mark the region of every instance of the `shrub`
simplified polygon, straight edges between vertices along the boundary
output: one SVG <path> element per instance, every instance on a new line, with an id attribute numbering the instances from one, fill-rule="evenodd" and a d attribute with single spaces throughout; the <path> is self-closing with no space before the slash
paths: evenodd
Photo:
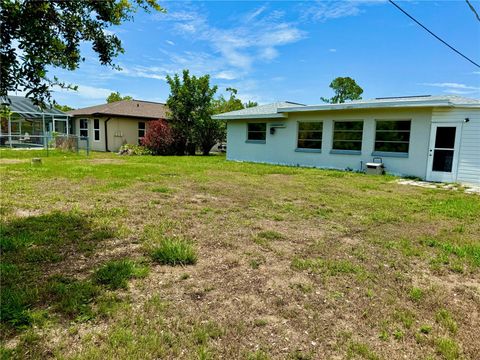
<path id="1" fill-rule="evenodd" d="M 174 265 L 182 265 L 195 264 L 197 260 L 196 252 L 191 243 L 183 239 L 173 238 L 164 238 L 160 240 L 160 241 L 151 251 L 151 256 L 153 260 L 161 264 Z"/>
<path id="2" fill-rule="evenodd" d="M 126 144 L 121 146 L 118 153 L 121 155 L 140 155 L 138 156 L 145 155 L 152 155 L 152 152 L 144 146 L 137 145 L 133 144 Z"/>
<path id="3" fill-rule="evenodd" d="M 153 154 L 158 155 L 166 155 L 172 153 L 172 145 L 174 141 L 171 129 L 167 122 L 163 120 L 157 120 L 149 122 L 147 130 L 145 136 L 142 141 L 142 145 L 149 149 Z"/>

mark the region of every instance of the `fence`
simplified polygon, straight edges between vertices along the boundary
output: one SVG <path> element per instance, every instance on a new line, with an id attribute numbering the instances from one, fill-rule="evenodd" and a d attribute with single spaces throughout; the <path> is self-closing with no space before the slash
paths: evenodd
<path id="1" fill-rule="evenodd" d="M 44 149 L 48 153 L 49 151 L 54 149 L 66 152 L 74 152 L 78 153 L 82 150 L 86 151 L 86 154 L 89 155 L 90 149 L 89 137 L 82 137 L 75 135 L 58 134 L 48 135 L 32 135 L 26 134 L 20 135 L 16 134 L 8 135 L 2 134 L 0 137 L 0 148 L 31 149 L 37 149 L 39 150 Z"/>

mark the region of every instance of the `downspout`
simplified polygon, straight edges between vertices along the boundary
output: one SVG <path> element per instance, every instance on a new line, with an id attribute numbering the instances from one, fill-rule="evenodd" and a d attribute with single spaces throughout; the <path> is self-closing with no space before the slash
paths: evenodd
<path id="1" fill-rule="evenodd" d="M 108 136 L 107 125 L 108 121 L 112 118 L 108 117 L 104 122 L 105 141 L 105 148 L 106 152 L 110 152 L 108 146 Z"/>

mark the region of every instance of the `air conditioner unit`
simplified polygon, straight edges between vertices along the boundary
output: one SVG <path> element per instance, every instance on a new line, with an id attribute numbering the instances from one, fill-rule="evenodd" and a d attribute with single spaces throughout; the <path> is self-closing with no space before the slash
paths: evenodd
<path id="1" fill-rule="evenodd" d="M 366 168 L 366 174 L 371 175 L 380 175 L 384 174 L 384 170 L 385 168 L 383 163 L 381 162 L 369 162 L 365 164 Z"/>

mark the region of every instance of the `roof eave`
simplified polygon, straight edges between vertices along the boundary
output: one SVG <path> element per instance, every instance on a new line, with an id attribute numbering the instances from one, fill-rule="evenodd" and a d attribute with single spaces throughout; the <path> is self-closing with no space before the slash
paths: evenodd
<path id="1" fill-rule="evenodd" d="M 431 107 L 454 107 L 455 105 L 450 102 L 446 101 L 432 101 L 423 103 L 417 102 L 406 102 L 400 103 L 390 102 L 373 104 L 369 103 L 361 104 L 351 104 L 347 103 L 339 104 L 323 105 L 299 107 L 291 107 L 278 109 L 278 111 L 282 113 L 289 112 L 323 111 L 347 110 L 364 109 L 398 108 L 408 108 Z"/>
<path id="2" fill-rule="evenodd" d="M 109 113 L 98 112 L 94 113 L 89 113 L 73 114 L 69 116 L 77 116 L 75 117 L 82 116 L 113 116 L 129 118 L 134 118 L 149 119 L 154 120 L 159 119 L 163 119 L 167 120 L 170 118 L 166 117 L 161 117 L 134 115 L 121 114 Z"/>
<path id="3" fill-rule="evenodd" d="M 281 118 L 285 118 L 289 117 L 285 114 L 281 113 L 276 113 L 272 114 L 260 114 L 238 115 L 220 115 L 222 114 L 212 116 L 212 119 L 219 120 L 230 120 L 251 119 L 260 119 Z"/>

